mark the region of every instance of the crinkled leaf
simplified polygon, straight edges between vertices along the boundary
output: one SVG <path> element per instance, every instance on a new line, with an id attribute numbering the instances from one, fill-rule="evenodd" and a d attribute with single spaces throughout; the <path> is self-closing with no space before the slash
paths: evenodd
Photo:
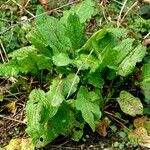
<path id="1" fill-rule="evenodd" d="M 70 14 L 67 21 L 66 26 L 66 33 L 70 40 L 72 44 L 72 48 L 75 50 L 80 48 L 83 44 L 84 38 L 84 28 L 82 24 L 80 22 L 78 15 L 74 13 L 75 14 Z"/>
<path id="2" fill-rule="evenodd" d="M 28 39 L 33 45 L 39 49 L 43 50 L 44 49 L 48 47 L 48 46 L 52 48 L 51 54 L 52 52 L 55 55 L 59 54 L 61 52 L 71 52 L 71 43 L 69 39 L 66 35 L 65 31 L 65 27 L 56 19 L 52 17 L 47 17 L 47 20 L 42 24 L 36 26 L 28 35 Z"/>
<path id="3" fill-rule="evenodd" d="M 38 142 L 40 137 L 45 134 L 47 122 L 49 119 L 55 115 L 58 109 L 57 107 L 53 107 L 51 104 L 51 99 L 50 99 L 46 96 L 45 92 L 39 89 L 36 89 L 32 91 L 29 96 L 29 100 L 27 102 L 26 108 L 27 124 L 28 126 L 26 130 L 27 132 L 32 138 L 34 144 L 38 144 L 36 143 Z"/>
<path id="4" fill-rule="evenodd" d="M 94 46 L 94 49 L 99 50 L 100 49 L 100 51 L 102 46 L 103 48 L 104 46 L 105 48 L 105 44 L 103 39 L 103 43 L 102 43 L 103 44 L 104 44 L 104 45 L 103 45 L 101 45 L 101 42 L 100 44 L 98 47 L 98 45 L 99 43 L 102 39 L 106 36 L 107 32 L 104 28 L 104 30 L 100 29 L 102 30 L 99 30 L 92 35 L 88 40 L 82 47 L 82 48 L 77 51 L 81 53 L 82 52 L 86 52 L 84 51 L 89 52 L 93 49 Z M 100 46 L 99 48 L 100 45 L 101 46 L 101 48 Z M 108 42 L 108 39 L 107 40 Z"/>
<path id="5" fill-rule="evenodd" d="M 94 54 L 94 58 L 96 59 L 98 58 L 99 66 L 96 68 L 102 71 L 104 68 L 108 67 L 114 70 L 116 70 L 116 73 L 123 76 L 126 76 L 132 72 L 135 67 L 136 63 L 142 61 L 142 60 L 145 55 L 146 49 L 140 44 L 133 44 L 134 40 L 134 39 L 129 38 L 124 40 L 121 42 L 119 38 L 120 38 L 122 29 L 118 28 L 113 30 L 113 28 L 108 28 L 110 29 L 105 29 L 97 31 L 96 33 L 91 36 L 91 37 L 79 51 L 80 55 L 82 55 L 78 58 L 78 62 L 81 58 L 80 57 L 85 54 L 82 53 L 89 52 L 89 54 L 92 49 L 93 51 L 92 58 Z"/>
<path id="6" fill-rule="evenodd" d="M 128 38 L 119 43 L 118 45 L 114 47 L 112 51 L 108 57 L 108 60 L 110 60 L 109 64 L 108 62 L 108 67 L 116 70 L 116 73 L 122 76 L 126 76 L 132 72 L 135 67 L 136 63 L 142 61 L 142 60 L 145 55 L 146 49 L 141 45 L 140 44 L 134 48 L 133 45 L 133 43 L 134 39 L 132 39 Z"/>
<path id="7" fill-rule="evenodd" d="M 120 64 L 122 61 L 123 60 L 127 57 L 130 52 L 131 50 L 132 52 L 132 46 L 134 39 L 128 38 L 124 40 L 119 43 L 118 44 L 118 45 L 114 47 L 111 54 L 111 58 L 109 59 L 112 59 L 111 64 L 109 67 L 113 69 L 117 70 L 117 68 Z"/>
<path id="8" fill-rule="evenodd" d="M 48 71 L 51 67 L 52 63 L 51 64 L 51 59 L 42 54 L 38 54 L 36 49 L 34 47 L 31 46 L 27 47 L 21 48 L 17 50 L 12 53 L 9 54 L 9 55 L 12 59 L 8 62 L 4 64 L 0 64 L 0 76 L 16 76 L 20 73 L 27 74 L 27 73 L 31 73 L 35 75 L 37 75 L 38 71 L 42 69 L 48 69 Z"/>
<path id="9" fill-rule="evenodd" d="M 68 65 L 72 63 L 72 61 L 67 54 L 63 53 L 61 53 L 52 57 L 53 61 L 53 63 L 57 66 L 64 66 Z"/>
<path id="10" fill-rule="evenodd" d="M 135 116 L 143 113 L 143 106 L 139 98 L 137 98 L 130 94 L 129 92 L 125 91 L 121 91 L 120 96 L 118 99 L 118 104 L 119 102 L 120 107 L 123 112 L 132 116 Z"/>
<path id="11" fill-rule="evenodd" d="M 4 76 L 2 77 L 7 76 L 11 76 L 9 77 L 13 76 L 17 76 L 19 72 L 19 68 L 17 63 L 15 62 L 17 61 L 11 61 L 11 62 L 4 64 L 0 64 L 0 76 Z"/>
<path id="12" fill-rule="evenodd" d="M 138 46 L 130 52 L 126 58 L 122 61 L 118 67 L 118 69 L 117 73 L 123 76 L 125 76 L 131 73 L 135 67 L 135 66 L 137 62 L 141 62 L 145 55 L 146 49 L 146 48 L 141 45 Z"/>
<path id="13" fill-rule="evenodd" d="M 83 46 L 82 48 L 78 50 L 79 54 L 80 54 L 77 58 L 76 63 L 79 67 L 82 63 L 84 59 L 85 60 L 88 57 L 87 61 L 83 66 L 85 69 L 91 66 L 91 72 L 95 72 L 97 69 L 102 71 L 110 62 L 110 59 L 112 59 L 112 58 L 108 59 L 110 54 L 112 53 L 112 49 L 116 44 L 117 40 L 116 36 L 111 33 L 110 34 L 107 30 L 103 29 L 104 30 L 100 30 L 93 34 L 89 39 Z M 91 53 L 90 57 L 87 53 L 88 51 L 89 55 L 93 49 L 92 55 Z M 88 67 L 87 65 L 88 63 Z"/>
<path id="14" fill-rule="evenodd" d="M 25 46 L 27 47 L 23 47 L 14 51 L 13 52 L 8 54 L 9 57 L 13 59 L 17 58 L 21 58 L 28 55 L 30 53 L 37 53 L 38 50 L 33 46 Z"/>
<path id="15" fill-rule="evenodd" d="M 75 13 L 79 16 L 81 24 L 82 23 L 83 23 L 85 22 L 97 13 L 97 11 L 95 3 L 93 0 L 85 0 L 80 3 L 76 5 L 72 6 L 70 10 L 63 11 L 63 17 L 61 19 L 62 22 L 66 23 L 68 18 L 70 15 L 70 14 L 74 14 Z"/>
<path id="16" fill-rule="evenodd" d="M 37 10 L 36 10 L 36 18 L 35 18 L 36 24 L 40 25 L 41 24 L 45 23 L 47 20 L 49 16 L 47 14 L 43 14 L 45 12 L 43 7 L 40 5 L 37 6 Z M 42 15 L 41 15 L 42 14 Z"/>
<path id="17" fill-rule="evenodd" d="M 104 58 L 105 54 L 104 56 L 105 52 L 109 49 L 112 49 L 118 42 L 118 38 L 122 37 L 127 34 L 127 31 L 121 28 L 105 28 L 107 29 L 103 28 L 105 29 L 101 29 L 94 33 L 83 46 L 80 50 L 79 48 L 79 52 L 87 51 L 91 51 L 89 50 L 94 49 L 96 54 L 99 56 L 100 54 L 104 55 L 103 58 Z M 120 33 L 124 33 L 124 35 L 122 34 Z"/>
<path id="18" fill-rule="evenodd" d="M 77 122 L 73 112 L 72 111 L 69 105 L 65 103 L 63 103 L 60 107 L 57 113 L 54 117 L 49 120 L 45 126 L 45 130 L 44 131 L 41 135 L 36 143 L 36 147 L 42 147 L 44 146 L 55 139 L 57 137 L 60 135 L 69 135 L 74 134 L 74 129 L 76 128 L 76 124 L 77 124 L 77 128 L 79 123 Z M 82 127 L 81 130 L 82 132 Z"/>
<path id="19" fill-rule="evenodd" d="M 82 115 L 82 116 L 84 119 L 89 125 L 92 129 L 94 132 L 95 130 L 95 120 L 100 118 L 101 116 L 101 112 L 99 106 L 96 102 L 97 101 L 92 101 L 92 97 L 90 97 L 88 92 L 87 88 L 83 87 L 81 87 L 77 95 L 77 100 L 76 98 L 75 105 L 76 109 L 81 111 Z"/>
<path id="20" fill-rule="evenodd" d="M 142 81 L 140 82 L 140 86 L 142 90 L 145 97 L 145 101 L 148 103 L 150 103 L 150 63 L 146 64 L 144 64 L 142 68 Z"/>

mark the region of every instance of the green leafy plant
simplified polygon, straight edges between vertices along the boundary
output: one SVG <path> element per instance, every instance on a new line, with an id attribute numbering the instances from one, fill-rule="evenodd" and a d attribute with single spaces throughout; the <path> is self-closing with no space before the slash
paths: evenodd
<path id="1" fill-rule="evenodd" d="M 145 101 L 148 103 L 150 103 L 150 68 L 149 70 L 150 66 L 150 63 L 146 63 L 148 64 L 144 64 L 142 68 L 142 80 L 140 84 L 142 90 L 145 96 Z"/>
<path id="2" fill-rule="evenodd" d="M 47 92 L 41 89 L 35 89 L 31 91 L 26 106 L 27 127 L 26 131 L 32 138 L 33 143 L 38 147 L 44 146 L 60 135 L 70 136 L 74 141 L 79 141 L 83 134 L 83 130 L 86 123 L 91 127 L 92 131 L 95 131 L 96 124 L 102 116 L 102 108 L 104 107 L 105 101 L 103 97 L 102 89 L 106 79 L 109 79 L 111 73 L 111 79 L 121 76 L 125 77 L 133 72 L 137 62 L 141 62 L 146 52 L 146 48 L 142 46 L 140 42 L 132 38 L 128 38 L 128 31 L 121 28 L 107 28 L 101 29 L 96 32 L 87 40 L 84 30 L 85 22 L 90 19 L 91 16 L 95 15 L 96 9 L 94 2 L 91 0 L 86 0 L 81 3 L 72 7 L 71 9 L 64 12 L 64 16 L 60 20 L 47 15 L 41 15 L 36 18 L 36 25 L 27 36 L 28 41 L 33 45 L 26 47 L 24 47 L 9 54 L 10 60 L 8 63 L 0 64 L 0 76 L 12 76 L 16 77 L 20 75 L 29 74 L 36 76 L 39 76 L 40 71 L 48 71 L 51 75 L 51 79 L 49 79 L 49 88 Z M 137 100 L 133 96 L 123 91 L 120 96 L 119 104 L 122 105 L 124 98 L 128 101 Z M 105 74 L 106 69 L 109 71 L 109 75 Z M 140 108 L 140 112 L 135 113 L 134 115 L 142 113 Z M 44 76 L 48 78 L 48 73 Z M 122 110 L 126 112 L 123 107 Z"/>

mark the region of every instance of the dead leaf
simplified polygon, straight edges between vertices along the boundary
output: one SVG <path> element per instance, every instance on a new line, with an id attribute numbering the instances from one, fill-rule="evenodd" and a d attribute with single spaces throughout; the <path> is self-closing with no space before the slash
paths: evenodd
<path id="1" fill-rule="evenodd" d="M 25 138 L 27 139 L 23 138 L 18 139 L 20 138 L 16 139 L 12 139 L 9 143 L 5 148 L 5 150 L 34 150 L 34 146 L 32 142 L 32 139 L 30 138 Z"/>
<path id="2" fill-rule="evenodd" d="M 133 123 L 135 128 L 144 127 L 147 131 L 149 135 L 150 132 L 150 119 L 146 116 L 143 116 L 136 118 Z"/>
<path id="3" fill-rule="evenodd" d="M 98 122 L 96 126 L 97 131 L 101 136 L 105 137 L 107 134 L 107 128 L 109 127 L 110 121 L 108 118 L 104 118 L 103 120 Z"/>
<path id="4" fill-rule="evenodd" d="M 121 91 L 120 95 L 121 96 L 117 99 L 121 109 L 124 113 L 128 114 L 134 117 L 135 116 L 139 114 L 143 114 L 143 106 L 139 98 L 138 97 L 134 97 L 133 95 L 126 91 Z"/>
<path id="5" fill-rule="evenodd" d="M 150 148 L 150 136 L 148 136 L 148 134 L 147 130 L 143 127 L 139 127 L 139 128 L 132 130 L 128 135 L 128 137 L 131 143 L 136 146 L 139 145 L 143 147 L 145 147 Z"/>
<path id="6" fill-rule="evenodd" d="M 4 106 L 9 110 L 7 111 L 9 111 L 13 113 L 14 114 L 15 114 L 17 109 L 16 105 L 16 101 L 12 102 L 11 102 Z"/>
<path id="7" fill-rule="evenodd" d="M 133 123 L 135 128 L 144 127 L 145 127 L 145 125 L 147 121 L 148 117 L 147 119 L 147 116 L 142 116 L 140 117 L 139 117 L 135 119 L 134 119 Z"/>

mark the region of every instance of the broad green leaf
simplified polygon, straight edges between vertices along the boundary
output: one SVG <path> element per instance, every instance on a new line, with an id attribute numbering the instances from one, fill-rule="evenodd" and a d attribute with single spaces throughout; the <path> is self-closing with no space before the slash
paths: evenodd
<path id="1" fill-rule="evenodd" d="M 120 96 L 118 99 L 118 104 L 119 102 L 120 107 L 123 112 L 132 116 L 134 116 L 138 115 L 143 114 L 143 106 L 139 98 L 137 98 L 130 94 L 129 92 L 125 91 L 121 91 Z"/>
<path id="2" fill-rule="evenodd" d="M 35 53 L 33 54 L 37 53 L 38 50 L 33 46 L 25 46 L 27 47 L 23 47 L 14 51 L 13 52 L 8 54 L 9 57 L 13 59 L 17 58 L 21 58 L 28 55 L 30 53 Z"/>
<path id="3" fill-rule="evenodd" d="M 99 49 L 98 46 L 97 46 L 99 42 L 100 41 L 106 36 L 107 32 L 106 30 L 101 30 L 103 29 L 99 30 L 92 35 L 88 40 L 82 47 L 82 48 L 77 51 L 81 53 L 82 52 L 86 52 L 84 51 L 88 52 L 92 50 L 90 49 L 93 49 L 93 46 L 95 50 L 96 49 L 97 51 L 97 47 L 98 49 L 98 50 L 101 49 L 100 47 Z M 103 42 L 102 44 L 104 44 Z M 100 45 L 101 47 L 101 44 Z"/>
<path id="4" fill-rule="evenodd" d="M 109 55 L 107 60 L 109 60 L 108 67 L 112 69 L 116 70 L 116 73 L 122 76 L 126 76 L 128 75 L 134 70 L 136 63 L 142 61 L 142 60 L 145 55 L 146 49 L 140 44 L 135 47 L 133 44 L 134 40 L 129 38 L 127 39 L 126 39 L 121 42 L 111 50 L 110 55 Z"/>
<path id="5" fill-rule="evenodd" d="M 47 129 L 47 121 L 56 114 L 56 113 L 58 109 L 59 108 L 51 106 L 51 99 L 47 98 L 45 92 L 39 89 L 36 89 L 32 91 L 29 96 L 29 101 L 28 99 L 26 107 L 27 125 L 28 125 L 26 130 L 28 134 L 32 137 L 33 144 L 37 144 L 37 143 L 42 135 L 45 135 L 45 133 Z"/>
<path id="6" fill-rule="evenodd" d="M 113 28 L 108 28 L 110 29 L 105 29 L 97 31 L 94 35 L 91 36 L 91 37 L 81 49 L 79 49 L 79 52 L 81 56 L 86 52 L 88 51 L 90 53 L 91 50 L 94 50 L 92 56 L 94 55 L 95 59 L 98 58 L 99 65 L 98 65 L 97 69 L 103 71 L 104 68 L 108 67 L 114 70 L 116 70 L 116 73 L 123 76 L 126 76 L 132 72 L 135 67 L 136 63 L 142 61 L 142 60 L 145 55 L 146 49 L 140 44 L 133 44 L 134 40 L 129 38 L 124 40 L 121 42 L 119 38 L 120 38 L 122 29 L 118 28 L 113 30 Z M 122 31 L 125 32 L 126 34 L 126 31 Z M 80 58 L 77 59 L 80 60 Z"/>
<path id="7" fill-rule="evenodd" d="M 139 7 L 138 12 L 139 15 L 146 15 L 147 14 L 148 15 L 150 11 L 150 4 L 146 5 Z M 148 0 L 148 2 L 149 2 L 149 1 Z"/>
<path id="8" fill-rule="evenodd" d="M 60 54 L 58 53 L 62 52 L 70 52 L 71 54 L 71 43 L 69 39 L 66 35 L 65 31 L 65 27 L 55 18 L 51 17 L 47 17 L 47 20 L 42 24 L 36 26 L 28 35 L 28 40 L 36 47 L 41 50 L 41 51 L 49 46 L 52 49 L 51 52 L 54 55 Z"/>
<path id="9" fill-rule="evenodd" d="M 82 47 L 82 48 L 78 50 L 79 55 L 78 56 L 75 61 L 75 63 L 79 69 L 80 66 L 82 70 L 91 68 L 90 69 L 91 74 L 92 73 L 96 71 L 96 70 L 103 71 L 104 68 L 106 68 L 112 58 L 109 58 L 113 47 L 116 45 L 117 40 L 116 36 L 111 33 L 107 32 L 107 30 L 103 29 L 104 30 L 100 30 L 93 34 L 89 39 Z"/>
<path id="10" fill-rule="evenodd" d="M 9 57 L 11 57 L 11 60 L 8 62 L 4 64 L 0 64 L 0 76 L 16 76 L 20 73 L 21 75 L 21 73 L 25 74 L 30 73 L 36 75 L 39 73 L 39 70 L 46 69 L 50 70 L 52 65 L 51 59 L 42 54 L 38 54 L 37 49 L 36 49 L 32 46 L 29 46 L 21 48 L 9 54 Z"/>
<path id="11" fill-rule="evenodd" d="M 111 61 L 112 65 L 111 63 L 112 66 L 108 66 L 113 69 L 117 69 L 118 65 L 122 62 L 122 60 L 126 58 L 130 52 L 131 50 L 132 52 L 132 46 L 134 39 L 128 38 L 124 40 L 119 43 L 118 44 L 118 45 L 113 48 L 111 55 L 112 63 Z"/>
<path id="12" fill-rule="evenodd" d="M 9 76 L 11 77 L 12 76 L 17 76 L 19 73 L 19 68 L 17 63 L 15 62 L 17 61 L 11 61 L 11 62 L 4 64 L 0 64 L 0 75 L 1 77 L 4 76 L 2 77 L 7 76 L 5 77 Z"/>
<path id="13" fill-rule="evenodd" d="M 72 48 L 75 50 L 80 48 L 83 44 L 84 40 L 84 28 L 82 24 L 80 22 L 79 18 L 77 14 L 70 14 L 70 16 L 68 18 L 66 25 L 66 33 L 70 40 L 72 44 Z"/>
<path id="14" fill-rule="evenodd" d="M 95 3 L 93 0 L 85 0 L 80 3 L 76 5 L 72 6 L 70 10 L 63 11 L 63 17 L 61 19 L 62 22 L 65 23 L 66 23 L 68 18 L 70 15 L 70 14 L 74 14 L 75 13 L 79 16 L 81 24 L 82 23 L 83 23 L 85 22 L 97 13 L 97 11 Z"/>
<path id="15" fill-rule="evenodd" d="M 53 63 L 57 66 L 66 66 L 72 63 L 72 61 L 67 54 L 63 53 L 61 53 L 52 57 L 53 61 Z"/>
<path id="16" fill-rule="evenodd" d="M 24 55 L 24 57 L 14 58 L 16 59 L 11 59 L 8 63 L 2 64 L 0 64 L 0 76 L 16 76 L 20 73 L 21 75 L 21 73 L 25 74 L 30 73 L 36 75 L 37 75 L 38 71 L 42 69 L 46 69 L 50 70 L 51 68 L 51 60 L 50 58 L 40 54 L 28 53 L 28 55 Z"/>
<path id="17" fill-rule="evenodd" d="M 81 87 L 77 95 L 77 100 L 76 98 L 75 105 L 76 109 L 81 111 L 82 115 L 82 116 L 84 119 L 89 125 L 92 129 L 94 132 L 95 130 L 95 120 L 100 118 L 101 117 L 101 113 L 98 103 L 97 105 L 97 100 L 96 102 L 94 98 L 94 101 L 91 96 L 90 97 L 87 89 L 88 88 L 83 87 Z"/>
<path id="18" fill-rule="evenodd" d="M 99 88 L 103 88 L 104 83 L 104 79 L 102 77 L 100 73 L 92 73 L 94 74 L 89 74 L 87 77 L 88 83 L 94 86 L 95 87 Z"/>
<path id="19" fill-rule="evenodd" d="M 27 101 L 26 110 L 27 118 L 29 127 L 31 125 L 35 126 L 33 125 L 38 125 L 38 123 L 45 123 L 46 121 L 47 120 L 55 115 L 57 111 L 58 107 L 54 107 L 51 105 L 51 101 L 53 100 L 49 99 L 49 98 L 45 92 L 39 89 L 36 89 L 32 91 L 29 96 L 29 100 Z"/>
<path id="20" fill-rule="evenodd" d="M 142 90 L 145 97 L 145 101 L 148 103 L 150 103 L 150 63 L 146 63 L 148 64 L 144 64 L 142 68 L 142 81 L 140 82 L 140 86 Z"/>
<path id="21" fill-rule="evenodd" d="M 119 28 L 105 28 L 107 29 L 103 28 L 105 29 L 101 29 L 94 33 L 83 46 L 80 50 L 79 48 L 79 52 L 86 51 L 91 51 L 89 50 L 94 49 L 96 54 L 99 56 L 102 53 L 104 55 L 106 50 L 112 48 L 118 44 L 118 42 L 117 38 L 123 37 L 123 36 L 127 34 L 127 31 L 125 29 Z M 125 33 L 123 34 L 120 33 Z"/>
<path id="22" fill-rule="evenodd" d="M 118 69 L 117 73 L 123 76 L 126 76 L 132 72 L 135 67 L 135 66 L 137 62 L 141 62 L 144 57 L 146 52 L 146 48 L 141 45 L 138 45 L 136 48 L 131 51 L 128 55 L 121 63 L 118 67 Z"/>
<path id="23" fill-rule="evenodd" d="M 42 147 L 46 145 L 52 141 L 57 137 L 60 135 L 64 135 L 67 136 L 71 134 L 74 134 L 76 126 L 77 123 L 77 128 L 79 123 L 77 122 L 73 112 L 69 105 L 65 103 L 63 103 L 60 107 L 56 115 L 48 121 L 46 125 L 41 128 L 45 127 L 44 128 L 44 132 L 42 133 L 41 134 L 35 143 L 38 148 Z M 82 131 L 82 127 L 80 130 Z M 80 137 L 81 138 L 82 134 Z"/>

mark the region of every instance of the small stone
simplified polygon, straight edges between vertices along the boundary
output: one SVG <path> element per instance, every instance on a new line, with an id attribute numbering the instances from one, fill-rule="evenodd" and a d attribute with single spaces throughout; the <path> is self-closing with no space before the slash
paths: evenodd
<path id="1" fill-rule="evenodd" d="M 89 135 L 85 135 L 85 139 L 86 137 L 87 139 L 91 137 Z"/>

